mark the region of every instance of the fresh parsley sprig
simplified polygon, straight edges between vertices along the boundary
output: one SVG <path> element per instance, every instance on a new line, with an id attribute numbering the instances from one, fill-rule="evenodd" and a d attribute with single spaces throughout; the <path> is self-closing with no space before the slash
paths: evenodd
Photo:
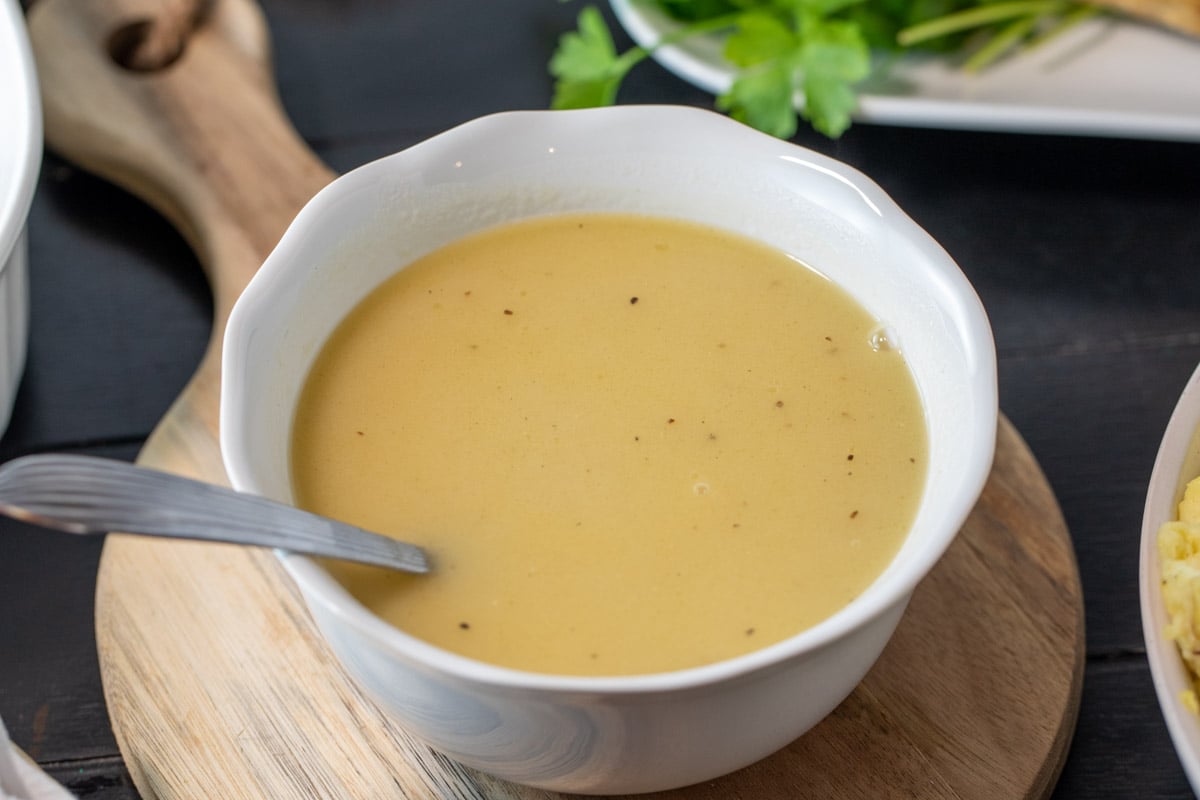
<path id="1" fill-rule="evenodd" d="M 737 70 L 730 89 L 717 98 L 717 107 L 737 119 L 780 138 L 790 138 L 798 128 L 798 113 L 817 130 L 834 139 L 848 128 L 857 103 L 857 85 L 872 72 L 872 50 L 924 49 L 965 53 L 964 69 L 978 71 L 1020 47 L 1036 45 L 1096 12 L 1094 7 L 1067 0 L 759 0 L 641 0 L 652 3 L 681 23 L 680 27 L 648 49 L 638 46 L 618 54 L 604 18 L 596 8 L 586 5 L 579 14 L 577 30 L 563 34 L 548 67 L 556 80 L 552 108 L 578 108 L 613 104 L 625 75 L 656 48 L 692 37 L 715 33 L 725 34 L 723 57 Z"/>
<path id="2" fill-rule="evenodd" d="M 613 104 L 622 81 L 631 68 L 650 55 L 651 50 L 640 47 L 633 47 L 621 54 L 617 54 L 611 34 L 603 17 L 595 7 L 587 6 L 579 13 L 577 30 L 563 34 L 549 64 L 550 73 L 557 78 L 552 107 L 561 109 L 593 107 Z M 655 47 L 662 47 L 690 37 L 723 30 L 734 24 L 738 15 L 726 14 L 694 23 L 661 39 Z"/>
<path id="3" fill-rule="evenodd" d="M 851 85 L 870 73 L 869 47 L 853 24 L 831 18 L 838 9 L 862 0 L 800 0 L 791 4 L 766 3 L 739 11 L 721 13 L 691 22 L 659 41 L 657 47 L 707 33 L 728 31 L 723 55 L 740 70 L 729 90 L 718 98 L 717 106 L 747 124 L 786 139 L 797 131 L 797 117 L 793 100 L 798 89 L 804 93 L 803 113 L 815 127 L 830 136 L 838 136 L 849 124 L 855 96 Z M 606 23 L 596 8 L 587 5 L 578 16 L 578 29 L 563 35 L 548 67 L 556 80 L 552 107 L 561 109 L 611 105 L 627 72 L 651 53 L 647 48 L 634 47 L 618 55 Z"/>

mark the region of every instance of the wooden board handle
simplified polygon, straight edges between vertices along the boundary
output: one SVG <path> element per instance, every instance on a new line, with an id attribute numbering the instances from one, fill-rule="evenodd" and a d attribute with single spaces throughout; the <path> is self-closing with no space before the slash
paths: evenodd
<path id="1" fill-rule="evenodd" d="M 138 458 L 139 463 L 215 482 L 223 481 L 224 471 L 217 443 L 221 347 L 224 328 L 234 302 L 301 207 L 334 176 L 295 133 L 277 97 L 269 64 L 269 41 L 263 14 L 251 0 L 202 0 L 201 12 L 183 36 L 178 57 L 158 70 L 142 71 L 122 67 L 115 55 L 155 29 L 172 10 L 167 0 L 41 0 L 29 11 L 28 24 L 41 87 L 47 144 L 67 159 L 128 189 L 163 213 L 190 243 L 206 271 L 213 296 L 215 318 L 207 350 L 190 382 L 151 436 Z"/>
<path id="2" fill-rule="evenodd" d="M 30 10 L 29 25 L 41 83 L 48 145 L 70 160 L 130 190 L 162 212 L 188 240 L 208 272 L 215 298 L 215 339 L 220 337 L 229 308 L 302 205 L 333 177 L 331 172 L 315 157 L 288 122 L 275 91 L 269 63 L 268 33 L 260 9 L 248 0 L 215 0 L 205 4 L 177 59 L 160 69 L 140 72 L 120 66 L 115 55 L 151 32 L 171 7 L 161 0 L 41 0 Z"/>

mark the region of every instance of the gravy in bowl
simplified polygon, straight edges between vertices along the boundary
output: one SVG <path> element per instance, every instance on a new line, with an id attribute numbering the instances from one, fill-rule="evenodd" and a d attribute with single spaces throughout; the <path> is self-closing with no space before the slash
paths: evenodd
<path id="1" fill-rule="evenodd" d="M 834 614 L 860 593 L 888 566 L 908 532 L 925 486 L 928 447 L 923 407 L 907 365 L 875 319 L 839 286 L 783 253 L 737 235 L 681 221 L 617 214 L 547 216 L 494 228 L 444 247 L 403 268 L 350 313 L 321 351 L 305 383 L 293 425 L 290 465 L 296 502 L 305 508 L 421 545 L 434 556 L 435 574 L 416 577 L 334 562 L 328 568 L 364 605 L 402 630 L 438 646 L 487 663 L 539 673 L 612 676 L 664 672 L 716 662 L 786 639 Z"/>

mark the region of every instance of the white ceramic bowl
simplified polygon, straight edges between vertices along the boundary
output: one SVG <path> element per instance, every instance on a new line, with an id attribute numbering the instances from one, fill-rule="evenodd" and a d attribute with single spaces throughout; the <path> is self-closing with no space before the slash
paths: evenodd
<path id="1" fill-rule="evenodd" d="M 400 265 L 472 231 L 523 217 L 554 212 L 618 210 L 683 218 L 743 233 L 792 253 L 838 282 L 893 329 L 908 359 L 925 405 L 930 436 L 930 473 L 913 531 L 884 575 L 842 612 L 789 640 L 722 663 L 677 672 L 634 677 L 594 678 L 539 675 L 484 664 L 434 648 L 387 625 L 358 604 L 315 561 L 281 554 L 321 630 L 350 673 L 415 736 L 470 766 L 518 782 L 574 792 L 623 793 L 666 789 L 725 774 L 774 752 L 816 724 L 854 688 L 885 646 L 915 586 L 942 554 L 967 516 L 990 471 L 997 417 L 994 348 L 985 314 L 971 287 L 949 257 L 870 180 L 839 162 L 758 133 L 711 112 L 671 107 L 624 107 L 586 111 L 505 113 L 471 122 L 414 147 L 360 168 L 331 183 L 301 212 L 235 307 L 226 332 L 220 446 L 234 487 L 290 502 L 288 447 L 293 408 L 309 365 L 341 317 Z"/>
<path id="2" fill-rule="evenodd" d="M 28 267 L 25 228 L 42 156 L 42 119 L 33 59 L 27 38 L 23 14 L 16 0 L 0 0 L 0 434 L 7 426 L 25 361 L 28 323 Z"/>
<path id="3" fill-rule="evenodd" d="M 1161 591 L 1161 570 L 1157 552 L 1157 533 L 1163 523 L 1177 518 L 1177 507 L 1188 481 L 1200 475 L 1200 367 L 1198 367 L 1184 389 L 1166 428 L 1151 475 L 1143 517 L 1139 569 L 1140 597 L 1143 632 L 1154 685 L 1170 735 L 1193 791 L 1200 795 L 1200 718 L 1190 713 L 1180 701 L 1180 694 L 1191 686 L 1187 671 L 1174 642 L 1164 635 L 1169 619 Z"/>

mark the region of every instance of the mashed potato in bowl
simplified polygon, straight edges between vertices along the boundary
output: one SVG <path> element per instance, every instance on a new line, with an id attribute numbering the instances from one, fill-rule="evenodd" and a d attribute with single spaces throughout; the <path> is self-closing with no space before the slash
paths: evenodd
<path id="1" fill-rule="evenodd" d="M 1188 704 L 1200 699 L 1200 646 L 1200 499 L 1200 396 L 1200 366 L 1194 370 L 1177 403 L 1162 438 L 1148 485 L 1142 524 L 1139 563 L 1140 604 L 1147 659 L 1160 709 L 1178 756 L 1194 792 L 1200 797 L 1200 713 L 1193 713 Z"/>
<path id="2" fill-rule="evenodd" d="M 1178 509 L 1178 520 L 1164 523 L 1159 530 L 1157 543 L 1161 566 L 1161 587 L 1169 618 L 1165 634 L 1176 643 L 1194 684 L 1200 673 L 1200 615 L 1196 612 L 1200 604 L 1200 478 L 1196 478 L 1188 483 Z M 1180 693 L 1181 702 L 1193 713 L 1200 713 L 1200 703 L 1194 686 Z"/>

